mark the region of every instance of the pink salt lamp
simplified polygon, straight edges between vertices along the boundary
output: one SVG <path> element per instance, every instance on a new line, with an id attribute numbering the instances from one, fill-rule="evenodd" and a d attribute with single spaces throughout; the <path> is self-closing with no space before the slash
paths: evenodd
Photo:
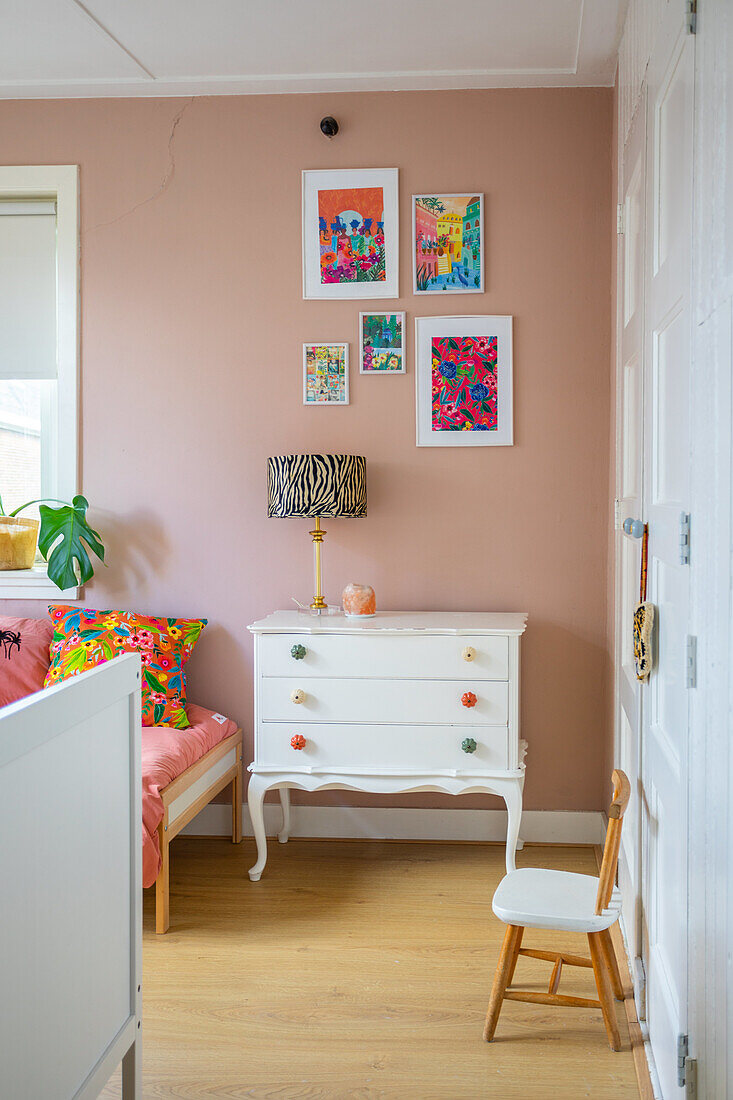
<path id="1" fill-rule="evenodd" d="M 376 599 L 374 590 L 371 586 L 353 583 L 349 583 L 345 588 L 342 595 L 343 608 L 346 615 L 352 617 L 370 617 L 376 614 Z"/>

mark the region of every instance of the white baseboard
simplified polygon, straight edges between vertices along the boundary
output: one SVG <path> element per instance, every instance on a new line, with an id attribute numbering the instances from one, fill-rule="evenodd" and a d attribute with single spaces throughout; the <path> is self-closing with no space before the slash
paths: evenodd
<path id="1" fill-rule="evenodd" d="M 395 808 L 297 805 L 292 807 L 291 837 L 314 838 L 473 841 L 502 841 L 506 838 L 507 816 L 504 810 Z M 525 810 L 522 816 L 520 835 L 525 842 L 584 844 L 602 844 L 605 833 L 604 814 L 592 811 L 541 811 Z M 231 807 L 226 804 L 208 804 L 183 830 L 184 834 L 203 836 L 229 834 L 231 830 Z M 266 803 L 265 820 L 268 835 L 275 835 L 281 826 L 281 812 L 278 804 Z M 244 835 L 252 836 L 251 822 L 245 803 L 243 817 Z"/>

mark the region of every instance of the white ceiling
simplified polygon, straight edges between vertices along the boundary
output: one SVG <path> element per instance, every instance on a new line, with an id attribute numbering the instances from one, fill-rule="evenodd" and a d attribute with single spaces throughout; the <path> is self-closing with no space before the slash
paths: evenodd
<path id="1" fill-rule="evenodd" d="M 540 86 L 591 86 L 612 84 L 622 21 L 628 0 L 82 0 L 0 0 L 0 98 L 217 94 Z"/>

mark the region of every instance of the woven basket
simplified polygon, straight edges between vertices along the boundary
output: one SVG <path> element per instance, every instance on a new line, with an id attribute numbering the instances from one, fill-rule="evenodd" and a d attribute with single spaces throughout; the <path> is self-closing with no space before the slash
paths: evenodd
<path id="1" fill-rule="evenodd" d="M 0 516 L 0 570 L 13 570 L 28 569 L 32 567 L 35 560 L 39 529 L 39 520 L 27 518 Z"/>

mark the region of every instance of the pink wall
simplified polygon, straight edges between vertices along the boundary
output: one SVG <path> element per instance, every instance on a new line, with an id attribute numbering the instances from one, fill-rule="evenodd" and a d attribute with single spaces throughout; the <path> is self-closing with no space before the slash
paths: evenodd
<path id="1" fill-rule="evenodd" d="M 530 618 L 523 651 L 523 730 L 530 743 L 525 803 L 528 808 L 598 809 L 607 799 L 609 658 L 607 633 L 612 91 L 577 89 L 211 98 L 0 102 L 0 154 L 5 163 L 80 163 L 82 216 L 82 485 L 108 543 L 110 564 L 87 589 L 85 603 L 166 614 L 205 615 L 211 622 L 190 665 L 190 698 L 237 717 L 251 742 L 251 642 L 245 624 L 312 592 L 308 523 L 265 519 L 265 459 L 270 454 L 300 450 L 351 451 L 368 456 L 369 518 L 329 522 L 325 554 L 326 595 L 334 602 L 348 579 L 373 583 L 382 609 L 527 610 Z M 300 293 L 300 169 L 361 166 L 400 167 L 402 298 L 385 306 L 408 311 L 408 335 L 416 314 L 507 313 L 515 315 L 515 447 L 493 449 L 415 449 L 412 341 L 407 376 L 375 380 L 356 372 L 358 303 L 303 301 Z M 486 192 L 486 295 L 415 299 L 411 296 L 410 194 L 427 190 Z M 350 341 L 352 356 L 350 407 L 303 408 L 300 345 L 307 340 Z M 336 115 L 342 130 L 333 142 L 320 135 L 317 122 L 327 112 Z M 393 800 L 409 805 L 446 803 L 436 795 Z M 41 613 L 40 606 L 4 603 L 4 612 Z"/>

